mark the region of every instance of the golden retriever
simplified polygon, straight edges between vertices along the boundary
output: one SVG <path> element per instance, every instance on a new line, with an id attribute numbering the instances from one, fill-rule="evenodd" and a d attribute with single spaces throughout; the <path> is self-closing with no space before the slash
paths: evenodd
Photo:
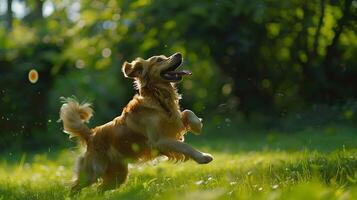
<path id="1" fill-rule="evenodd" d="M 201 132 L 202 124 L 200 119 L 190 110 L 180 111 L 179 103 L 180 97 L 174 84 L 182 80 L 182 76 L 192 74 L 187 70 L 176 71 L 183 61 L 181 53 L 176 53 L 169 57 L 161 55 L 146 59 L 138 58 L 131 62 L 125 62 L 121 68 L 124 76 L 135 80 L 135 85 L 138 92 L 123 110 L 121 115 L 106 124 L 90 129 L 86 124 L 92 116 L 93 111 L 89 103 L 78 103 L 74 98 L 63 98 L 63 104 L 60 110 L 60 118 L 63 122 L 64 131 L 72 137 L 78 137 L 85 148 L 85 152 L 79 156 L 75 168 L 75 172 L 71 189 L 71 194 L 78 192 L 83 188 L 102 178 L 102 182 L 99 188 L 100 191 L 113 189 L 125 182 L 128 174 L 128 163 L 136 161 L 147 161 L 160 155 L 164 155 L 171 159 L 184 161 L 190 158 L 200 164 L 210 163 L 213 159 L 211 155 L 197 150 L 184 142 L 184 134 L 189 131 L 197 134 Z"/>

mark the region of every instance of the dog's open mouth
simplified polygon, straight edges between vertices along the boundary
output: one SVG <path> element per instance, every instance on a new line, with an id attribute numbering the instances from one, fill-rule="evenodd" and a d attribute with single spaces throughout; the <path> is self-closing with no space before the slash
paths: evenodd
<path id="1" fill-rule="evenodd" d="M 172 62 L 171 66 L 167 69 L 166 69 L 161 72 L 161 76 L 162 78 L 171 82 L 177 82 L 182 80 L 182 76 L 187 75 L 192 75 L 192 72 L 188 70 L 176 70 L 182 63 L 182 59 L 174 59 Z"/>

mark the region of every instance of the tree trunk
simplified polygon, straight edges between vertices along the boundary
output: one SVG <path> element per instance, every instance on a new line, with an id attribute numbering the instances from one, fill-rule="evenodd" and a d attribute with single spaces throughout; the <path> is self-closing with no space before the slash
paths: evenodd
<path id="1" fill-rule="evenodd" d="M 320 14 L 319 21 L 317 27 L 316 33 L 315 33 L 313 45 L 313 49 L 310 54 L 310 56 L 308 60 L 308 63 L 313 59 L 315 58 L 317 54 L 318 44 L 318 40 L 320 36 L 321 29 L 323 24 L 325 13 L 325 0 L 321 0 L 320 3 Z"/>
<path id="2" fill-rule="evenodd" d="M 43 0 L 36 0 L 35 11 L 36 20 L 44 18 L 43 17 Z"/>
<path id="3" fill-rule="evenodd" d="M 350 10 L 352 3 L 353 0 L 345 0 L 344 6 L 342 10 L 343 16 L 337 21 L 337 25 L 334 29 L 334 36 L 330 45 L 327 46 L 326 51 L 326 55 L 324 59 L 323 64 L 325 76 L 328 82 L 334 82 L 335 79 L 337 75 L 336 66 L 333 62 L 336 55 L 339 52 L 337 48 L 339 39 L 346 25 L 349 21 L 351 18 L 351 12 Z M 335 92 L 333 88 L 327 87 L 325 90 L 325 94 L 328 99 L 329 103 L 333 103 L 332 102 L 335 97 Z"/>
<path id="4" fill-rule="evenodd" d="M 12 4 L 12 0 L 7 0 L 7 6 L 6 21 L 6 28 L 9 30 L 13 29 L 12 28 L 13 19 Z"/>

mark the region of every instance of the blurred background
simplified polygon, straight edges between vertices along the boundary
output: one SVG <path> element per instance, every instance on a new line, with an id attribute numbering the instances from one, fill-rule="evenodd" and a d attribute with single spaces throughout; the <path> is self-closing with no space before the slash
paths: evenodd
<path id="1" fill-rule="evenodd" d="M 213 1 L 199 0 L 179 0 L 173 1 L 153 0 L 0 0 L 0 151 L 15 149 L 31 150 L 44 149 L 68 145 L 68 140 L 57 120 L 61 103 L 59 97 L 75 95 L 78 99 L 93 102 L 95 115 L 90 124 L 91 127 L 108 121 L 120 114 L 122 109 L 135 93 L 131 80 L 125 79 L 121 72 L 122 62 L 139 57 L 147 58 L 159 54 L 169 55 L 180 51 L 184 56 L 184 68 L 192 71 L 194 75 L 183 80 L 178 87 L 183 96 L 182 107 L 191 109 L 205 120 L 205 134 L 218 137 L 241 133 L 254 127 L 267 133 L 272 130 L 282 130 L 287 133 L 310 127 L 319 127 L 329 124 L 344 124 L 355 126 L 357 118 L 357 0 L 264 0 L 217 0 Z"/>

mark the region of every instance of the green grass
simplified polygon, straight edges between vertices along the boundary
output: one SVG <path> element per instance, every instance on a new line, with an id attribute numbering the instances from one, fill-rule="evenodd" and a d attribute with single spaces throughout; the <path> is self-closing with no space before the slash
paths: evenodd
<path id="1" fill-rule="evenodd" d="M 81 194 L 73 199 L 215 199 L 299 199 L 307 200 L 312 199 L 357 199 L 357 145 L 357 130 L 353 128 L 341 127 L 337 128 L 329 128 L 311 129 L 292 134 L 258 131 L 251 133 L 246 132 L 238 135 L 217 133 L 199 137 L 191 136 L 186 141 L 205 151 L 212 153 L 215 158 L 213 162 L 207 165 L 199 165 L 191 161 L 184 163 L 175 164 L 168 162 L 151 163 L 132 166 L 128 183 L 116 190 L 107 192 L 103 195 L 96 193 L 96 185 L 84 189 Z M 23 199 L 42 199 L 46 200 L 71 199 L 67 196 L 71 178 L 73 162 L 77 153 L 69 150 L 58 150 L 49 152 L 27 154 L 23 153 L 2 154 L 0 161 L 0 200 Z"/>

